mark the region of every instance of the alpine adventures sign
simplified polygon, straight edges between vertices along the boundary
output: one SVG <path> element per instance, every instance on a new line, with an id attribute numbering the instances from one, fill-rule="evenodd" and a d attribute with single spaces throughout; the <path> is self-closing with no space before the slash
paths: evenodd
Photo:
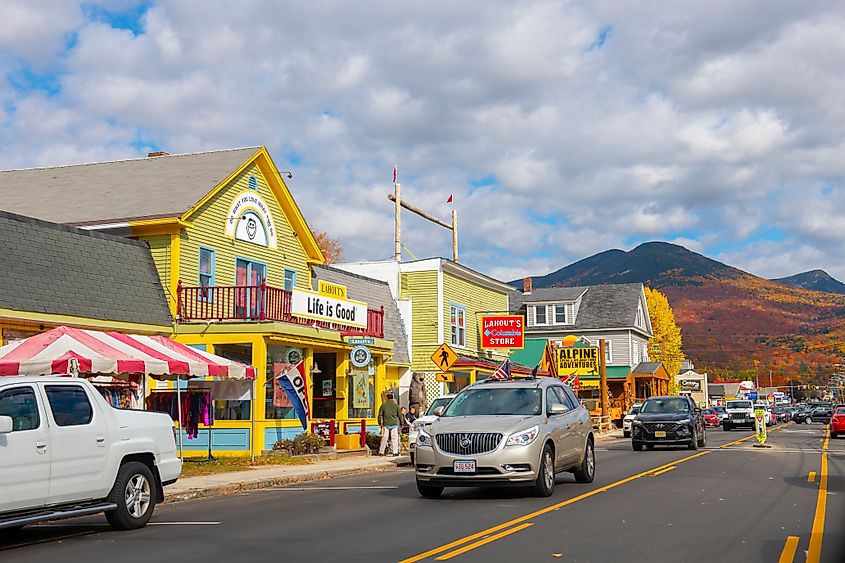
<path id="1" fill-rule="evenodd" d="M 561 376 L 576 375 L 594 375 L 599 373 L 599 352 L 598 347 L 592 346 L 563 346 L 557 349 L 558 355 L 558 373 Z"/>
<path id="2" fill-rule="evenodd" d="M 525 326 L 524 317 L 520 315 L 490 315 L 492 316 L 481 316 L 481 349 L 524 349 L 524 328 Z"/>

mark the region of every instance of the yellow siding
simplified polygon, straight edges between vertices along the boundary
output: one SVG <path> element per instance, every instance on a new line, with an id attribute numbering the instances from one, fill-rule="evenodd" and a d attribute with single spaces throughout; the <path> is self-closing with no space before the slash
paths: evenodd
<path id="1" fill-rule="evenodd" d="M 215 285 L 235 285 L 235 258 L 244 258 L 267 264 L 268 286 L 284 287 L 284 268 L 296 270 L 297 287 L 310 289 L 310 269 L 306 261 L 306 254 L 298 238 L 294 236 L 289 222 L 257 166 L 253 165 L 246 169 L 202 207 L 190 218 L 194 226 L 181 230 L 180 278 L 185 286 L 198 286 L 199 250 L 200 246 L 215 250 Z M 256 176 L 258 192 L 268 205 L 277 229 L 277 249 L 271 249 L 239 240 L 228 238 L 225 234 L 225 224 L 230 205 L 236 196 L 247 189 L 249 176 Z"/>
<path id="2" fill-rule="evenodd" d="M 433 271 L 405 273 L 402 277 L 402 290 L 403 298 L 412 300 L 412 314 L 413 322 L 411 337 L 414 351 L 417 346 L 439 342 L 437 319 L 437 287 L 438 271 Z"/>
<path id="3" fill-rule="evenodd" d="M 448 272 L 443 272 L 443 292 L 443 313 L 444 339 L 450 343 L 450 305 L 455 304 L 464 306 L 466 310 L 466 346 L 463 350 L 472 355 L 479 356 L 480 333 L 479 335 L 480 316 L 485 313 L 494 313 L 505 314 L 508 309 L 508 298 L 506 294 L 462 279 Z M 455 351 L 460 351 L 457 347 Z"/>
<path id="4" fill-rule="evenodd" d="M 170 262 L 171 256 L 170 239 L 170 235 L 165 234 L 163 235 L 151 235 L 138 237 L 139 239 L 145 241 L 149 244 L 152 257 L 160 279 L 165 292 L 168 292 L 170 287 Z M 169 301 L 175 297 L 168 295 Z"/>

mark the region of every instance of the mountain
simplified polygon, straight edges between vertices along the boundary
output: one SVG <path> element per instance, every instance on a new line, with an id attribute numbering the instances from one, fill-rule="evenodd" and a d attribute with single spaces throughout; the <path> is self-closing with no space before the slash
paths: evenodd
<path id="1" fill-rule="evenodd" d="M 532 278 L 534 288 L 639 282 L 662 291 L 668 297 L 683 335 L 685 354 L 701 369 L 723 376 L 752 378 L 757 370 L 761 384 L 766 383 L 771 369 L 773 384 L 798 375 L 808 381 L 830 373 L 836 363 L 844 363 L 845 335 L 845 296 L 792 286 L 759 277 L 691 251 L 681 246 L 662 242 L 649 242 L 629 251 L 609 250 L 581 260 L 549 274 Z M 523 281 L 517 280 L 511 284 L 521 288 Z"/>
<path id="2" fill-rule="evenodd" d="M 845 284 L 832 277 L 823 270 L 817 269 L 782 278 L 773 279 L 774 282 L 790 286 L 838 294 L 845 295 Z"/>

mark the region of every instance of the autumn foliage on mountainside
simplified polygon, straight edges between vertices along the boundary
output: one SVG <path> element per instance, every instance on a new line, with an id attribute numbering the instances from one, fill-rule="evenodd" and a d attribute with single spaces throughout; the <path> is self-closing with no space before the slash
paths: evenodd
<path id="1" fill-rule="evenodd" d="M 646 287 L 645 294 L 651 322 L 653 335 L 648 344 L 649 359 L 653 361 L 662 362 L 669 373 L 674 376 L 679 373 L 684 357 L 682 350 L 682 340 L 681 331 L 676 323 L 672 309 L 665 295 L 657 290 Z M 673 377 L 670 381 L 670 393 L 675 395 L 678 391 L 676 379 Z"/>
<path id="2" fill-rule="evenodd" d="M 845 296 L 793 287 L 758 277 L 674 244 L 653 242 L 641 245 L 631 251 L 611 250 L 591 256 L 544 276 L 534 278 L 534 287 L 567 286 L 639 282 L 661 291 L 667 297 L 683 335 L 683 353 L 696 364 L 696 370 L 709 372 L 712 380 L 759 380 L 761 385 L 787 385 L 790 379 L 811 384 L 825 384 L 837 365 L 845 362 Z"/>
<path id="3" fill-rule="evenodd" d="M 325 259 L 325 264 L 332 264 L 341 261 L 343 255 L 343 251 L 339 243 L 338 239 L 334 239 L 328 236 L 327 232 L 317 232 L 312 230 L 313 235 Z"/>

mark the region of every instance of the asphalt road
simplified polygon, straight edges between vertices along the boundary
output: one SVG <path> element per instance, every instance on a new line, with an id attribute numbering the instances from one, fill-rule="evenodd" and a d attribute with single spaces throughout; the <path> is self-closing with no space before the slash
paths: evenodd
<path id="1" fill-rule="evenodd" d="M 533 498 L 512 490 L 447 489 L 441 499 L 418 498 L 411 469 L 158 506 L 151 526 L 135 532 L 112 533 L 101 516 L 30 527 L 0 542 L 0 562 L 180 561 L 363 561 L 560 561 L 739 562 L 805 561 L 808 550 L 825 562 L 845 562 L 845 439 L 824 441 L 824 426 L 791 424 L 770 432 L 768 449 L 753 448 L 749 432 L 708 431 L 708 448 L 696 452 L 680 449 L 632 452 L 629 441 L 621 439 L 600 443 L 597 448 L 597 480 L 591 485 L 577 485 L 569 474 L 560 475 L 553 498 Z"/>

